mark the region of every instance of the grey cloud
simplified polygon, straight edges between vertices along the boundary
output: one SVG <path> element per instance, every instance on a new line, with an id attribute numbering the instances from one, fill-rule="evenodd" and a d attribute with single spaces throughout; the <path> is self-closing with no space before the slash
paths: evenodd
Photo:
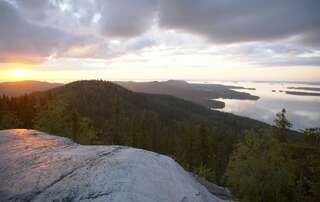
<path id="1" fill-rule="evenodd" d="M 306 46 L 319 49 L 320 47 L 320 28 L 319 26 L 318 30 L 310 32 L 305 33 L 296 40 L 297 43 L 302 45 L 305 46 Z"/>
<path id="2" fill-rule="evenodd" d="M 50 10 L 60 10 L 64 7 L 68 14 L 67 17 L 74 16 L 73 21 L 78 21 L 89 26 L 96 14 L 102 15 L 98 23 L 102 35 L 108 38 L 131 38 L 143 34 L 151 28 L 158 21 L 160 28 L 180 30 L 201 35 L 216 43 L 231 43 L 261 41 L 276 40 L 298 35 L 302 37 L 297 42 L 306 45 L 314 45 L 319 43 L 320 28 L 320 0 L 243 0 L 239 1 L 229 0 L 201 0 L 197 1 L 191 0 L 27 0 L 9 0 L 17 3 L 29 15 L 38 16 L 38 18 L 57 16 L 54 12 L 47 12 Z M 54 18 L 51 22 L 58 19 Z"/>
<path id="3" fill-rule="evenodd" d="M 278 59 L 271 63 L 286 64 L 290 59 L 293 64 L 319 65 L 318 58 L 299 58 L 300 55 L 320 48 L 320 10 L 320 0 L 201 0 L 197 1 L 191 0 L 5 0 L 0 0 L 0 62 L 16 58 L 37 60 L 56 52 L 58 57 L 64 57 L 64 51 L 71 46 L 79 46 L 88 51 L 80 54 L 97 58 L 109 58 L 132 52 L 137 52 L 145 48 L 163 43 L 167 46 L 174 47 L 184 47 L 188 43 L 193 48 L 205 49 L 212 45 L 206 42 L 203 44 L 196 41 L 197 37 L 184 39 L 182 32 L 193 33 L 206 38 L 212 42 L 226 44 L 244 42 L 254 42 L 252 46 L 247 43 L 239 45 L 242 49 L 231 48 L 235 54 L 244 54 L 261 64 L 278 54 L 288 59 Z M 78 37 L 82 34 L 90 34 L 90 39 L 86 38 L 88 44 Z M 165 33 L 162 29 L 166 30 L 171 29 L 176 30 L 174 37 Z M 153 26 L 161 29 L 156 29 L 157 35 L 148 34 Z M 79 51 L 65 51 L 75 58 Z M 119 44 L 112 44 L 111 38 L 121 39 Z M 100 16 L 99 21 L 93 22 L 94 16 Z M 10 1 L 16 8 L 6 2 Z M 287 39 L 293 35 L 294 40 Z M 284 43 L 278 44 L 279 40 Z M 269 46 L 264 44 L 270 42 Z M 291 46 L 298 44 L 298 47 Z"/>
<path id="4" fill-rule="evenodd" d="M 66 25 L 64 29 L 72 28 L 70 29 L 78 29 L 79 26 L 87 26 L 107 38 L 123 38 L 125 39 L 137 36 L 147 31 L 152 26 L 157 8 L 158 0 L 32 0 L 28 1 L 22 0 L 9 0 L 16 4 L 21 12 L 33 21 L 40 23 L 44 23 L 54 26 L 58 24 L 57 28 L 61 28 L 63 24 Z M 94 22 L 95 16 L 99 16 L 98 22 Z"/>
<path id="5" fill-rule="evenodd" d="M 63 50 L 76 43 L 79 39 L 76 37 L 65 33 L 59 30 L 52 28 L 33 24 L 25 20 L 16 10 L 12 5 L 4 1 L 0 1 L 0 48 L 0 62 L 9 62 L 13 61 L 18 62 L 37 62 L 48 56 L 58 50 Z"/>
<path id="6" fill-rule="evenodd" d="M 76 35 L 83 34 L 92 35 L 96 35 L 97 30 L 93 21 L 95 14 L 96 9 L 95 0 L 29 0 L 7 0 L 17 7 L 17 11 L 27 20 L 35 24 L 51 27 Z"/>
<path id="7" fill-rule="evenodd" d="M 239 45 L 238 47 L 226 48 L 222 52 L 231 54 L 235 56 L 238 56 L 242 58 L 248 58 L 251 63 L 266 66 L 320 66 L 320 55 L 316 53 L 316 50 L 309 48 L 304 48 L 297 45 L 290 45 L 279 43 L 253 43 L 248 45 Z"/>
<path id="8" fill-rule="evenodd" d="M 157 7 L 157 0 L 121 0 L 123 1 L 115 0 L 109 0 L 107 1 L 101 0 L 96 3 L 100 6 L 101 17 L 100 21 L 102 34 L 108 37 L 122 38 L 126 38 L 136 36 L 141 34 L 148 30 L 152 25 L 156 11 Z"/>
<path id="9" fill-rule="evenodd" d="M 10 0 L 13 4 L 17 6 L 17 7 L 25 12 L 24 14 L 31 18 L 35 20 L 43 20 L 43 19 L 48 17 L 48 15 L 47 11 L 55 8 L 53 4 L 48 0 Z"/>
<path id="10" fill-rule="evenodd" d="M 260 0 L 243 0 L 239 1 L 229 0 L 204 0 L 196 2 L 192 0 L 161 0 L 159 16 L 161 26 L 165 28 L 178 29 L 199 34 L 204 36 L 215 42 L 222 43 L 232 43 L 254 41 L 260 41 L 280 39 L 299 34 L 316 31 L 319 36 L 320 33 L 314 28 L 320 26 L 320 1 L 316 0 Z"/>

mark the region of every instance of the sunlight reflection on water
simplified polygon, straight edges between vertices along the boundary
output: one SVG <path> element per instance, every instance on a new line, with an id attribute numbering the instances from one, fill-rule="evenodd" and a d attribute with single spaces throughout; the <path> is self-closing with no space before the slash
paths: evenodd
<path id="1" fill-rule="evenodd" d="M 256 90 L 246 90 L 242 89 L 236 91 L 247 92 L 260 97 L 260 99 L 256 101 L 248 100 L 224 99 L 216 99 L 225 102 L 226 105 L 224 109 L 218 109 L 221 111 L 233 113 L 239 115 L 248 117 L 272 124 L 276 113 L 280 111 L 284 107 L 287 111 L 288 118 L 292 123 L 294 129 L 303 129 L 313 127 L 320 127 L 320 96 L 302 96 L 285 94 L 285 91 L 291 90 L 287 87 L 320 87 L 319 85 L 302 84 L 284 83 L 267 83 L 245 82 L 212 82 L 227 85 L 233 85 L 251 88 L 256 88 Z M 314 92 L 316 91 L 298 90 L 294 89 L 294 91 Z"/>

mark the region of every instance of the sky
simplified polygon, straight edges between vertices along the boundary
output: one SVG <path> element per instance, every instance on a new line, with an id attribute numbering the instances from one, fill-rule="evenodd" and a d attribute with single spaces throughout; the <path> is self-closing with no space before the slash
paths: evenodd
<path id="1" fill-rule="evenodd" d="M 209 0 L 47 0 L 0 0 L 0 81 L 27 80 L 42 80 L 62 82 L 84 79 L 127 80 L 156 80 L 179 79 L 200 81 L 205 80 L 272 80 L 305 81 L 320 81 L 320 0 Z"/>

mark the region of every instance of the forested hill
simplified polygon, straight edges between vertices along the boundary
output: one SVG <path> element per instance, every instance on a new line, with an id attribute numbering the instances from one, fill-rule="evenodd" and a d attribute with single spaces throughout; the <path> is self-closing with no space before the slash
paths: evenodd
<path id="1" fill-rule="evenodd" d="M 235 127 L 241 129 L 267 127 L 267 124 L 251 119 L 237 116 L 232 114 L 216 111 L 214 111 L 186 100 L 180 99 L 170 95 L 150 94 L 133 92 L 111 82 L 93 80 L 89 81 L 77 81 L 48 92 L 69 104 L 74 109 L 78 111 L 85 116 L 99 120 L 114 116 L 115 112 L 129 116 L 143 112 L 148 112 L 158 116 L 163 121 L 169 122 L 186 120 L 199 121 L 206 121 L 212 125 L 228 124 L 232 124 L 231 128 Z"/>
<path id="2" fill-rule="evenodd" d="M 257 130 L 270 128 L 269 125 L 251 119 L 211 110 L 197 104 L 167 95 L 144 94 L 130 91 L 110 82 L 94 80 L 90 81 L 78 81 L 47 91 L 15 98 L 11 98 L 4 96 L 0 98 L 0 129 L 13 128 L 31 128 L 54 134 L 69 137 L 81 144 L 114 144 L 127 145 L 145 149 L 172 156 L 187 169 L 205 177 L 210 180 L 220 184 L 224 183 L 224 176 L 230 156 L 236 143 L 243 139 L 246 130 L 251 129 Z"/>

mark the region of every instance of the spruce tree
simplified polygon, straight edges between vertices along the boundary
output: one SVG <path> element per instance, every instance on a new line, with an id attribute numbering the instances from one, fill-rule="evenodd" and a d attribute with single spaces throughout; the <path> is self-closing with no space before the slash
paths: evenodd
<path id="1" fill-rule="evenodd" d="M 289 121 L 286 116 L 286 110 L 284 109 L 282 109 L 282 111 L 276 114 L 276 119 L 274 120 L 276 129 L 275 134 L 276 135 L 275 137 L 281 142 L 286 142 L 287 140 L 287 134 L 288 130 L 292 125 Z"/>

